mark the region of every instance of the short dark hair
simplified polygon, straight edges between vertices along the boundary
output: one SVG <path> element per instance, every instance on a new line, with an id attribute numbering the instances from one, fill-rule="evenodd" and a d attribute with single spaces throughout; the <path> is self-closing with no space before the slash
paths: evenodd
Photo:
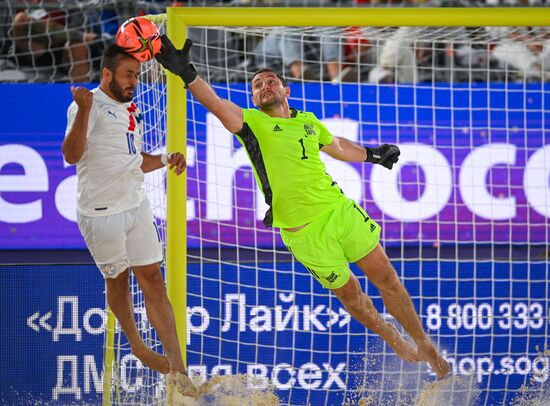
<path id="1" fill-rule="evenodd" d="M 110 43 L 104 50 L 102 56 L 100 67 L 101 72 L 105 68 L 106 68 L 113 72 L 115 71 L 120 62 L 124 58 L 130 58 L 134 59 L 133 57 L 115 43 Z"/>
<path id="2" fill-rule="evenodd" d="M 276 75 L 276 76 L 281 82 L 284 87 L 288 87 L 289 86 L 288 83 L 285 78 L 276 72 L 271 69 L 267 68 L 262 68 L 254 73 L 251 79 L 251 83 L 257 75 L 261 73 L 268 72 L 270 72 Z"/>

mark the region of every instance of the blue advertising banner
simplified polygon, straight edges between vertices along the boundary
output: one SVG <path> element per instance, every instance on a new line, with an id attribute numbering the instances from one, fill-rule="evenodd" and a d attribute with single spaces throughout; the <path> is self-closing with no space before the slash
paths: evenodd
<path id="1" fill-rule="evenodd" d="M 69 84 L 0 84 L 0 119 L 2 123 L 0 127 L 0 249 L 85 248 L 84 243 L 76 224 L 76 184 L 75 167 L 66 165 L 61 152 L 61 146 L 64 136 L 66 124 L 66 110 L 72 99 Z"/>
<path id="2" fill-rule="evenodd" d="M 403 400 L 436 378 L 428 374 L 427 364 L 410 364 L 402 361 L 374 335 L 349 316 L 338 301 L 326 294 L 304 268 L 283 262 L 275 264 L 261 262 L 254 273 L 248 264 L 190 264 L 188 269 L 187 356 L 190 371 L 206 380 L 217 374 L 248 374 L 263 382 L 270 381 L 284 404 L 338 405 L 357 396 L 370 394 L 384 404 L 396 391 Z M 549 356 L 543 352 L 548 330 L 547 263 L 485 263 L 442 261 L 394 263 L 399 273 L 407 275 L 405 282 L 425 327 L 437 341 L 453 369 L 453 375 L 467 382 L 468 399 L 476 399 L 475 392 L 480 391 L 477 402 L 452 404 L 510 405 L 522 385 L 539 397 L 549 380 Z M 102 393 L 102 347 L 105 322 L 103 281 L 95 265 L 8 265 L 0 267 L 0 313 L 3 319 L 0 373 L 0 403 L 4 405 L 41 404 L 100 404 Z M 135 378 L 136 370 L 145 369 L 129 360 L 127 346 L 123 349 L 119 368 L 123 389 L 132 393 L 147 391 L 146 382 Z M 378 291 L 371 285 L 366 286 L 379 312 L 384 310 Z M 146 314 L 141 304 L 135 308 L 139 328 Z M 412 385 L 409 391 L 399 386 L 401 381 Z M 281 287 L 297 286 L 295 292 Z M 455 379 L 452 385 L 464 385 Z"/>
<path id="3" fill-rule="evenodd" d="M 104 337 L 105 299 L 103 295 L 104 282 L 95 265 L 2 265 L 0 269 L 0 313 L 2 317 L 2 344 L 0 348 L 0 403 L 4 405 L 71 404 L 101 404 L 102 349 Z M 62 388 L 74 388 L 68 392 Z"/>
<path id="4" fill-rule="evenodd" d="M 550 112 L 544 88 L 536 85 L 479 85 L 469 88 L 454 86 L 425 87 L 352 85 L 349 91 L 339 86 L 311 84 L 305 87 L 297 86 L 291 104 L 314 112 L 333 132 L 363 144 L 396 143 L 402 148 L 399 170 L 388 171 L 374 165 L 341 163 L 326 156 L 327 170 L 349 196 L 362 203 L 372 217 L 382 224 L 385 242 L 472 243 L 508 242 L 546 243 L 550 210 L 550 147 L 549 142 Z M 68 85 L 0 85 L 0 108 L 2 125 L 0 129 L 0 249 L 59 248 L 85 248 L 76 225 L 76 186 L 75 167 L 65 165 L 60 149 L 66 127 L 66 109 L 72 99 Z M 260 230 L 265 207 L 254 208 L 252 187 L 249 178 L 238 175 L 239 170 L 248 167 L 242 160 L 244 151 L 203 107 L 193 103 L 188 123 L 188 203 L 193 208 L 188 217 L 188 245 L 193 248 L 209 243 L 200 240 L 201 235 L 219 234 L 219 243 L 265 246 L 273 246 L 273 235 L 257 233 L 251 227 L 235 228 L 238 224 L 255 223 Z M 242 92 L 235 92 L 239 104 L 247 106 L 247 99 Z M 303 90 L 309 97 L 306 105 L 300 96 Z M 229 90 L 242 90 L 243 85 L 233 85 Z M 164 216 L 161 209 L 155 215 Z M 235 195 L 241 203 L 238 208 Z"/>

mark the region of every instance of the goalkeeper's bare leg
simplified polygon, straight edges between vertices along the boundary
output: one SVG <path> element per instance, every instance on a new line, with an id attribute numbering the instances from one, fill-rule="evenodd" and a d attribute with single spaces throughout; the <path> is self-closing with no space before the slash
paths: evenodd
<path id="1" fill-rule="evenodd" d="M 133 354 L 147 367 L 165 374 L 170 371 L 170 364 L 167 357 L 159 354 L 149 349 L 143 341 L 137 330 L 134 314 L 133 303 L 129 287 L 129 271 L 127 269 L 114 279 L 106 278 L 107 294 L 107 300 L 110 308 L 113 312 L 119 322 L 124 333 L 131 347 Z"/>
<path id="2" fill-rule="evenodd" d="M 450 372 L 450 368 L 449 364 L 441 355 L 422 328 L 420 320 L 409 295 L 405 288 L 399 279 L 396 272 L 382 247 L 379 244 L 374 250 L 356 263 L 370 280 L 379 290 L 385 305 L 388 310 L 400 323 L 414 341 L 416 345 L 419 359 L 428 362 L 438 378 L 443 378 Z"/>
<path id="3" fill-rule="evenodd" d="M 392 324 L 384 321 L 374 305 L 370 297 L 362 291 L 360 284 L 355 275 L 351 274 L 349 280 L 343 287 L 331 290 L 337 296 L 351 316 L 360 322 L 366 327 L 379 335 L 393 350 L 398 356 L 407 361 L 412 362 L 420 362 L 416 346 L 405 339 Z"/>

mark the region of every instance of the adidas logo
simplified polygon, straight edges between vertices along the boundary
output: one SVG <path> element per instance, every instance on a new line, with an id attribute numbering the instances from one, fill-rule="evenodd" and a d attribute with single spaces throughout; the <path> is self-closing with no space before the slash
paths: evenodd
<path id="1" fill-rule="evenodd" d="M 277 125 L 275 125 L 275 127 L 273 129 L 274 133 L 275 132 L 283 131 L 282 128 L 281 128 Z"/>
<path id="2" fill-rule="evenodd" d="M 373 223 L 371 223 L 370 226 L 370 232 L 372 233 L 376 228 L 375 224 Z"/>

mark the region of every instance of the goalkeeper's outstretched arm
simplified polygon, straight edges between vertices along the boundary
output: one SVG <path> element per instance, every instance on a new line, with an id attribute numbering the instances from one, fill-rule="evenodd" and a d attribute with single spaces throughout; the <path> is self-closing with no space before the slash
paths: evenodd
<path id="1" fill-rule="evenodd" d="M 398 161 L 400 153 L 399 147 L 389 144 L 383 144 L 375 148 L 364 147 L 357 144 L 344 138 L 335 136 L 330 144 L 324 145 L 321 150 L 336 159 L 349 162 L 368 162 L 381 165 L 389 169 L 392 169 L 394 164 Z"/>
<path id="2" fill-rule="evenodd" d="M 236 133 L 240 132 L 243 126 L 243 115 L 242 110 L 239 106 L 228 100 L 220 98 L 215 92 L 210 85 L 199 76 L 194 66 L 190 62 L 189 53 L 192 45 L 192 41 L 187 39 L 182 49 L 177 50 L 167 36 L 161 36 L 162 44 L 160 53 L 156 55 L 156 59 L 164 68 L 177 75 L 183 80 L 185 87 L 189 89 L 195 98 L 221 121 L 225 128 L 232 133 Z"/>
<path id="3" fill-rule="evenodd" d="M 189 84 L 188 87 L 194 97 L 220 120 L 226 129 L 232 133 L 239 133 L 243 126 L 243 115 L 242 108 L 230 101 L 219 97 L 208 83 L 199 76 L 197 76 L 194 81 Z"/>

